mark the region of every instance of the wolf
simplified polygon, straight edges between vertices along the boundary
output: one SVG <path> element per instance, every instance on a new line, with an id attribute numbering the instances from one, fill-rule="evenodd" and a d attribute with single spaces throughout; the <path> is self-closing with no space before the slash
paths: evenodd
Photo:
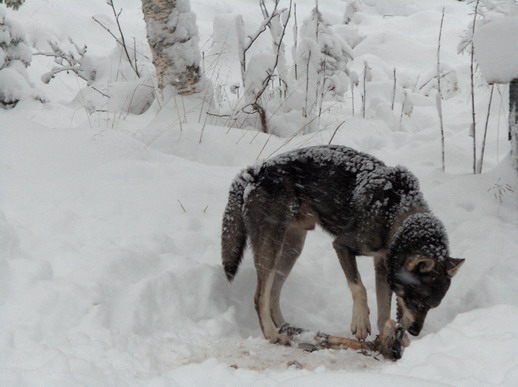
<path id="1" fill-rule="evenodd" d="M 372 256 L 374 260 L 378 317 L 377 326 L 380 332 L 390 316 L 392 293 L 396 294 L 398 323 L 413 336 L 419 335 L 429 310 L 438 306 L 448 290 L 452 278 L 458 271 L 465 259 L 450 258 L 447 235 L 441 221 L 432 214 L 420 190 L 417 178 L 403 166 L 390 167 L 374 157 L 345 146 L 325 145 L 304 148 L 284 153 L 241 171 L 232 182 L 222 224 L 222 262 L 226 276 L 230 282 L 236 274 L 248 241 L 251 245 L 257 276 L 255 306 L 264 337 L 272 343 L 290 344 L 290 340 L 281 329 L 286 323 L 281 312 L 279 302 L 281 290 L 303 248 L 307 232 L 317 225 L 334 237 L 333 246 L 345 275 L 353 300 L 351 331 L 357 339 L 364 340 L 371 332 L 367 294 L 357 267 L 356 256 Z"/>

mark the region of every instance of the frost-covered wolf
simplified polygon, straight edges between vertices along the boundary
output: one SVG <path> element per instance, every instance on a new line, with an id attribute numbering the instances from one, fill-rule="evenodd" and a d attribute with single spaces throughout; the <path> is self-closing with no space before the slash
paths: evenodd
<path id="1" fill-rule="evenodd" d="M 439 305 L 450 285 L 451 279 L 465 260 L 449 257 L 447 236 L 443 225 L 431 212 L 420 191 L 416 177 L 402 166 L 390 167 L 373 157 L 344 146 L 315 146 L 285 153 L 242 171 L 233 181 L 223 220 L 222 235 L 222 261 L 227 278 L 231 281 L 237 272 L 248 238 L 253 251 L 257 276 L 255 304 L 264 337 L 272 342 L 288 344 L 289 340 L 281 328 L 286 324 L 280 310 L 279 301 L 281 289 L 303 247 L 307 231 L 314 229 L 316 224 L 335 237 L 333 244 L 346 277 L 353 297 L 352 334 L 363 341 L 371 332 L 366 291 L 357 268 L 356 255 L 374 256 L 378 315 L 377 327 L 381 332 L 390 315 L 392 291 L 396 294 L 398 306 L 398 323 L 412 335 L 419 335 L 428 311 Z"/>

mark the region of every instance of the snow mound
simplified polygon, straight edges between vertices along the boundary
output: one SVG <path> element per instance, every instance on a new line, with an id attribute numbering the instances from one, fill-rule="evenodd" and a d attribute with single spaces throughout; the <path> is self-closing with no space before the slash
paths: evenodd
<path id="1" fill-rule="evenodd" d="M 429 335 L 413 342 L 405 352 L 403 359 L 399 362 L 386 368 L 384 372 L 391 374 L 405 375 L 418 378 L 455 385 L 468 385 L 472 386 L 481 385 L 516 385 L 518 378 L 518 360 L 517 356 L 518 340 L 518 307 L 509 305 L 499 305 L 486 309 L 479 309 L 458 315 L 451 323 L 437 333 Z"/>
<path id="2" fill-rule="evenodd" d="M 518 16 L 498 19 L 483 26 L 475 33 L 474 39 L 476 59 L 480 66 L 481 71 L 488 83 L 507 83 L 518 77 L 518 38 Z"/>

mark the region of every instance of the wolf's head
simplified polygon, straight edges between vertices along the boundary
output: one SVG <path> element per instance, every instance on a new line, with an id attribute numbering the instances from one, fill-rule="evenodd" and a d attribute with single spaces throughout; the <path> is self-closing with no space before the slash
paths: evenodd
<path id="1" fill-rule="evenodd" d="M 396 294 L 398 306 L 398 319 L 402 326 L 411 334 L 416 336 L 420 333 L 429 310 L 438 306 L 442 300 L 450 286 L 451 279 L 457 272 L 460 267 L 464 262 L 464 259 L 458 259 L 449 257 L 440 261 L 432 258 L 424 257 L 419 255 L 407 259 L 405 264 L 395 273 L 395 277 L 392 282 L 393 290 Z"/>
<path id="2" fill-rule="evenodd" d="M 429 310 L 438 306 L 441 302 L 451 284 L 451 280 L 465 260 L 449 257 L 448 242 L 445 230 L 441 222 L 429 213 L 413 215 L 405 221 L 394 237 L 388 252 L 389 282 L 397 297 L 398 305 L 398 319 L 402 326 L 411 334 L 415 336 L 420 333 Z"/>

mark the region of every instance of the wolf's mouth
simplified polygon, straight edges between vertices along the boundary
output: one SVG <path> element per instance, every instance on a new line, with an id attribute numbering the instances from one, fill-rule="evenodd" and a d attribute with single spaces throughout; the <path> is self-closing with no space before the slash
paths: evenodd
<path id="1" fill-rule="evenodd" d="M 407 307 L 407 305 L 402 297 L 397 297 L 397 321 L 398 325 L 409 332 L 413 336 L 418 336 L 422 330 L 427 313 L 427 310 L 424 311 L 417 315 Z"/>
<path id="2" fill-rule="evenodd" d="M 419 335 L 420 331 L 420 329 L 419 328 L 414 326 L 413 324 L 408 330 L 408 331 L 411 335 L 415 336 Z"/>

